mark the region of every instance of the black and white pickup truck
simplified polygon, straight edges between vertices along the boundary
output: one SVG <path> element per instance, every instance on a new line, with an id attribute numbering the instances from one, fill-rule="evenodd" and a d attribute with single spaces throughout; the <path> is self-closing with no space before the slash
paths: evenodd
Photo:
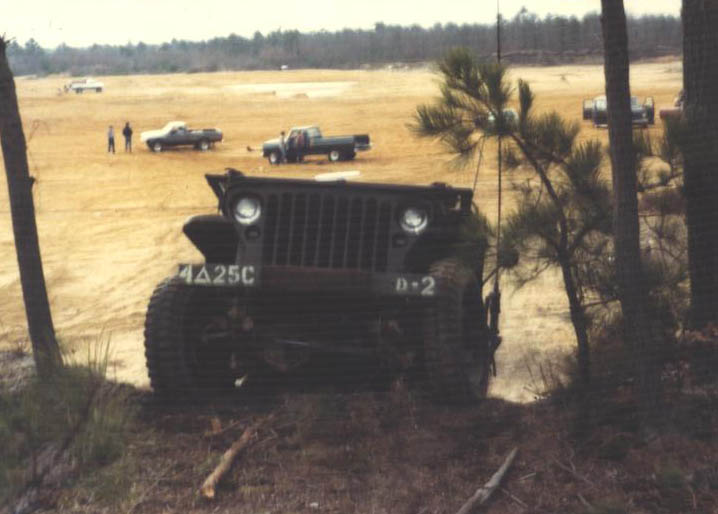
<path id="1" fill-rule="evenodd" d="M 179 121 L 173 121 L 168 123 L 161 129 L 142 132 L 140 137 L 142 142 L 146 143 L 149 149 L 155 152 L 160 152 L 167 147 L 186 145 L 190 145 L 199 150 L 205 151 L 210 149 L 215 142 L 221 142 L 223 139 L 223 133 L 218 129 L 210 129 L 192 130 L 187 127 L 185 122 Z"/>
<path id="2" fill-rule="evenodd" d="M 293 127 L 287 135 L 285 141 L 286 162 L 300 162 L 306 155 L 326 155 L 331 162 L 354 159 L 357 152 L 371 149 L 370 138 L 368 134 L 327 137 L 322 136 L 320 129 L 316 126 Z M 263 147 L 263 156 L 267 158 L 271 164 L 276 165 L 282 163 L 282 154 L 278 138 L 264 142 Z"/>
<path id="3" fill-rule="evenodd" d="M 608 125 L 607 102 L 607 96 L 603 95 L 590 99 L 584 100 L 582 107 L 582 118 L 585 120 L 591 120 L 595 127 L 604 127 Z M 646 97 L 642 104 L 636 96 L 631 96 L 632 125 L 644 128 L 655 123 L 655 106 L 653 97 Z"/>

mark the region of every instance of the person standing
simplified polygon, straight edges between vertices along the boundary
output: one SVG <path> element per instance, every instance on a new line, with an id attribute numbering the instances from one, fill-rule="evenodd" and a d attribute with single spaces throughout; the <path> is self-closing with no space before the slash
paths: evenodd
<path id="1" fill-rule="evenodd" d="M 299 131 L 299 132 L 296 138 L 296 157 L 297 162 L 302 162 L 305 142 L 305 138 L 304 131 Z"/>
<path id="2" fill-rule="evenodd" d="M 286 162 L 286 145 L 285 132 L 281 131 L 279 140 L 279 144 L 281 155 L 281 161 L 282 163 Z"/>
<path id="3" fill-rule="evenodd" d="M 114 155 L 115 151 L 114 133 L 114 129 L 112 125 L 111 124 L 108 129 L 107 135 L 108 141 L 108 153 L 112 152 Z"/>
<path id="4" fill-rule="evenodd" d="M 133 131 L 130 125 L 127 121 L 122 132 L 125 142 L 125 152 L 132 153 L 132 140 L 131 142 Z"/>

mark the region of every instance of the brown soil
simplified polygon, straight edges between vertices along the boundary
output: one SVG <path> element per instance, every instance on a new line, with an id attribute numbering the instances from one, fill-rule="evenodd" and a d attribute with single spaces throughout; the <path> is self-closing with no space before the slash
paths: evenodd
<path id="1" fill-rule="evenodd" d="M 572 412 L 562 403 L 513 404 L 493 398 L 474 408 L 444 408 L 419 397 L 398 383 L 391 391 L 338 394 L 327 392 L 259 397 L 239 408 L 237 401 L 187 410 L 146 405 L 125 459 L 60 495 L 60 512 L 162 512 L 303 513 L 308 512 L 413 514 L 454 513 L 496 471 L 514 445 L 519 448 L 519 455 L 489 504 L 488 511 L 500 513 L 556 513 L 625 512 L 647 514 L 702 512 L 718 512 L 718 449 L 711 442 L 715 435 L 715 402 L 685 401 L 684 406 L 666 417 L 669 428 L 649 438 L 635 432 L 635 405 L 617 400 L 598 409 L 590 437 L 580 441 L 571 435 Z M 221 455 L 251 422 L 273 411 L 276 417 L 259 431 L 251 447 L 241 454 L 219 487 L 214 501 L 201 499 L 198 489 Z M 103 500 L 97 486 L 121 469 L 133 485 L 115 489 L 115 494 Z M 713 411 L 698 422 L 691 411 L 709 408 Z"/>

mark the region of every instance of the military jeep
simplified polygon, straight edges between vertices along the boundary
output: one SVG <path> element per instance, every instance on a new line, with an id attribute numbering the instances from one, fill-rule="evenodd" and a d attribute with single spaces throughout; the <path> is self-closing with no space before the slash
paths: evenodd
<path id="1" fill-rule="evenodd" d="M 486 237 L 466 235 L 474 217 L 471 191 L 440 184 L 419 186 L 251 177 L 231 169 L 225 174 L 205 175 L 219 202 L 219 214 L 193 216 L 184 224 L 184 233 L 203 255 L 204 262 L 179 264 L 177 273 L 159 284 L 152 295 L 146 315 L 145 342 L 147 365 L 154 392 L 174 398 L 232 388 L 246 380 L 259 382 L 268 373 L 291 372 L 323 354 L 369 355 L 380 366 L 419 370 L 432 392 L 446 401 L 464 401 L 483 397 L 487 391 L 493 354 L 482 294 L 482 273 Z"/>

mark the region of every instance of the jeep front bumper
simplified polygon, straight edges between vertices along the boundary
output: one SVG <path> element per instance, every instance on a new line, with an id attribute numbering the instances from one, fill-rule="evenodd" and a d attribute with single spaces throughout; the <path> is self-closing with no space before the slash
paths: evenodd
<path id="1" fill-rule="evenodd" d="M 296 267 L 292 266 L 266 266 L 247 264 L 180 264 L 177 276 L 189 285 L 232 288 L 253 289 L 270 292 L 302 293 L 325 292 L 347 295 L 417 297 L 430 299 L 437 295 L 437 285 L 434 277 L 426 274 L 387 272 L 377 272 L 358 270 Z"/>

